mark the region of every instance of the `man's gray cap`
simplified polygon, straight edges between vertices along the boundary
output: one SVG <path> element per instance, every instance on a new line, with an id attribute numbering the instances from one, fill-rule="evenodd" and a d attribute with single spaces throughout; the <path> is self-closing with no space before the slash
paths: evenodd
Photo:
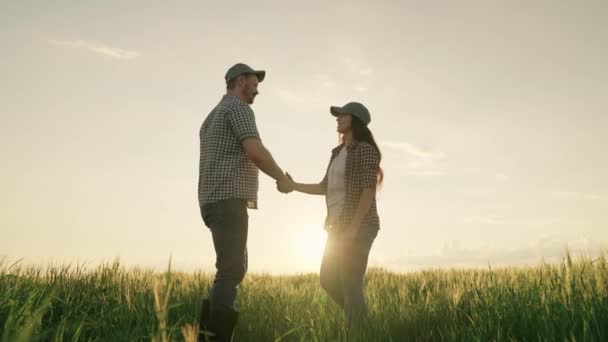
<path id="1" fill-rule="evenodd" d="M 249 66 L 243 63 L 237 63 L 230 68 L 226 73 L 225 77 L 225 81 L 228 82 L 241 75 L 256 75 L 258 79 L 258 82 L 262 82 L 264 80 L 266 71 L 262 70 L 255 70 Z"/>

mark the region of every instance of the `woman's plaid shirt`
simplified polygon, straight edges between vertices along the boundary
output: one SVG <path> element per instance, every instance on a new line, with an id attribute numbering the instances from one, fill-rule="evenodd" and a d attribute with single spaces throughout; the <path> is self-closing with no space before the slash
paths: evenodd
<path id="1" fill-rule="evenodd" d="M 257 208 L 258 179 L 259 171 L 255 164 L 247 158 L 241 144 L 244 139 L 252 137 L 260 139 L 256 124 L 254 112 L 249 105 L 241 101 L 236 95 L 224 95 L 220 102 L 209 114 L 202 125 L 199 135 L 200 139 L 200 152 L 198 198 L 201 207 L 205 204 L 232 198 L 239 198 L 247 200 L 249 208 Z"/>
<path id="2" fill-rule="evenodd" d="M 379 154 L 371 144 L 364 142 L 355 142 L 346 146 L 343 144 L 333 149 L 330 161 L 324 178 L 321 183 L 326 193 L 327 189 L 329 167 L 342 148 L 347 148 L 347 154 L 345 170 L 345 188 L 346 194 L 344 207 L 338 222 L 339 227 L 330 227 L 328 215 L 325 222 L 325 229 L 330 230 L 335 228 L 342 229 L 350 224 L 356 212 L 363 188 L 369 188 L 374 190 L 374 196 L 370 207 L 363 221 L 362 226 L 366 229 L 379 229 L 380 224 L 377 209 L 375 192 L 378 180 L 377 176 L 380 162 Z"/>

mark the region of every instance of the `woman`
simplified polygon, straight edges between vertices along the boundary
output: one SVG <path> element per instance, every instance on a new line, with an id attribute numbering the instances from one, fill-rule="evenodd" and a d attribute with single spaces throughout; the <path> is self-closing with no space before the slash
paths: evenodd
<path id="1" fill-rule="evenodd" d="M 325 195 L 328 212 L 325 224 L 328 235 L 320 272 L 321 286 L 329 295 L 345 312 L 348 325 L 354 327 L 363 324 L 367 317 L 367 308 L 363 293 L 363 280 L 371 247 L 379 229 L 379 219 L 377 211 L 375 195 L 377 185 L 382 183 L 383 173 L 380 167 L 381 153 L 368 126 L 371 120 L 369 112 L 365 106 L 356 102 L 351 102 L 342 107 L 330 107 L 331 114 L 337 117 L 337 131 L 342 135 L 341 144 L 332 150 L 331 158 L 323 181 L 318 184 L 308 184 L 294 183 L 294 191 L 316 195 Z"/>

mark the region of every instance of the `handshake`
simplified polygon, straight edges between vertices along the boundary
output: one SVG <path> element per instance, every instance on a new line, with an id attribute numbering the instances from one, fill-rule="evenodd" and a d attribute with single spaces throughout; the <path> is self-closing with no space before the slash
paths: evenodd
<path id="1" fill-rule="evenodd" d="M 276 181 L 278 191 L 285 194 L 289 193 L 295 190 L 296 186 L 296 184 L 290 174 L 286 172 L 284 176 L 280 179 Z"/>

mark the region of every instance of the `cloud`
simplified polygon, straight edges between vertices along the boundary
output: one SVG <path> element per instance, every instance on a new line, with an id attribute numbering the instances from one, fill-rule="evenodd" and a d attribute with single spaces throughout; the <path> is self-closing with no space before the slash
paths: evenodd
<path id="1" fill-rule="evenodd" d="M 440 159 L 444 157 L 444 153 L 428 150 L 430 149 L 421 148 L 405 142 L 387 141 L 383 141 L 381 144 L 385 147 L 391 149 L 399 151 L 416 157 L 425 160 L 431 160 Z"/>
<path id="2" fill-rule="evenodd" d="M 593 193 L 578 192 L 560 191 L 556 191 L 551 194 L 552 198 L 559 200 L 574 201 L 591 201 L 600 200 L 601 196 L 597 194 Z"/>
<path id="3" fill-rule="evenodd" d="M 106 45 L 98 43 L 91 42 L 83 40 L 73 40 L 69 41 L 49 39 L 48 43 L 55 46 L 60 46 L 67 47 L 75 49 L 81 49 L 86 50 L 100 54 L 112 58 L 122 60 L 129 60 L 137 58 L 139 56 L 138 52 L 131 50 L 127 50 Z"/>
<path id="4" fill-rule="evenodd" d="M 329 106 L 335 98 L 336 84 L 334 80 L 328 74 L 322 73 L 317 73 L 309 80 L 304 83 L 300 83 L 299 86 L 288 88 L 284 86 L 273 88 L 271 91 L 277 95 L 280 101 L 289 106 L 298 107 L 301 111 L 304 107 L 310 109 L 313 108 L 318 109 L 319 107 L 328 108 Z"/>
<path id="5" fill-rule="evenodd" d="M 388 86 L 389 87 L 384 87 L 382 90 L 383 95 L 387 97 L 393 97 L 397 95 L 398 93 L 398 89 L 394 87 Z"/>
<path id="6" fill-rule="evenodd" d="M 319 85 L 321 89 L 325 89 L 334 87 L 335 83 L 328 74 L 319 73 L 319 74 L 314 75 L 314 77 L 316 81 Z"/>
<path id="7" fill-rule="evenodd" d="M 342 61 L 347 71 L 357 76 L 368 77 L 373 74 L 373 69 L 370 65 L 366 63 L 361 60 L 356 59 L 352 57 L 345 57 Z"/>
<path id="8" fill-rule="evenodd" d="M 279 98 L 285 103 L 295 105 L 300 105 L 306 103 L 306 98 L 300 95 L 298 95 L 292 91 L 285 89 L 279 89 L 278 92 Z"/>
<path id="9" fill-rule="evenodd" d="M 445 172 L 438 170 L 421 170 L 417 171 L 411 171 L 407 173 L 407 174 L 411 176 L 426 177 L 436 177 L 445 175 Z"/>
<path id="10" fill-rule="evenodd" d="M 477 223 L 493 225 L 499 225 L 506 224 L 506 221 L 502 218 L 497 217 L 492 215 L 488 216 L 474 216 L 465 218 L 464 221 L 466 223 L 473 224 Z"/>
<path id="11" fill-rule="evenodd" d="M 421 255 L 411 255 L 381 262 L 389 268 L 408 269 L 416 269 L 432 267 L 452 267 L 456 266 L 464 267 L 510 266 L 533 265 L 537 264 L 542 260 L 549 262 L 557 262 L 561 260 L 567 250 L 573 255 L 592 255 L 599 252 L 605 248 L 605 244 L 584 238 L 568 241 L 561 240 L 544 235 L 526 245 L 509 248 L 496 248 L 491 245 L 473 247 L 465 245 L 461 240 L 443 241 L 441 248 L 433 254 Z"/>
<path id="12" fill-rule="evenodd" d="M 374 72 L 373 67 L 368 63 L 362 59 L 349 56 L 346 56 L 341 59 L 342 64 L 346 72 L 352 80 L 353 85 L 351 89 L 357 93 L 367 93 L 370 88 L 370 84 L 371 78 Z M 357 49 L 350 48 L 352 56 L 353 55 L 361 56 L 361 53 L 354 50 L 359 50 Z"/>
<path id="13" fill-rule="evenodd" d="M 495 179 L 500 182 L 505 182 L 509 180 L 510 179 L 509 176 L 506 175 L 502 173 L 499 173 L 495 175 Z"/>
<path id="14" fill-rule="evenodd" d="M 437 177 L 446 175 L 444 170 L 439 166 L 437 162 L 444 157 L 444 153 L 416 146 L 406 142 L 392 141 L 382 141 L 380 144 L 382 148 L 390 151 L 397 152 L 399 155 L 392 153 L 386 153 L 386 162 L 391 163 L 395 163 L 393 167 L 404 170 L 408 176 L 421 177 Z M 402 153 L 411 158 L 403 158 Z"/>
<path id="15" fill-rule="evenodd" d="M 368 87 L 364 85 L 360 84 L 354 87 L 354 90 L 358 92 L 366 92 L 368 89 Z"/>

